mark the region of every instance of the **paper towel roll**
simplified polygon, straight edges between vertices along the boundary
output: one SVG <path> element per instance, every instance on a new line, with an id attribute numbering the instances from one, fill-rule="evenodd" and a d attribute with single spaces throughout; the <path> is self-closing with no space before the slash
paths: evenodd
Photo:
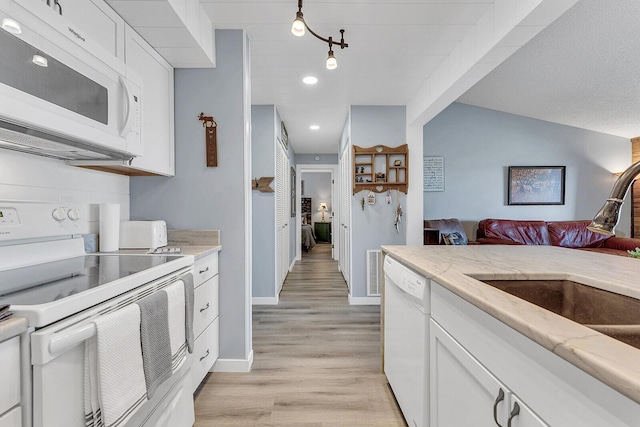
<path id="1" fill-rule="evenodd" d="M 117 251 L 119 247 L 120 208 L 120 204 L 100 204 L 99 213 L 99 246 L 101 252 L 108 252 Z"/>

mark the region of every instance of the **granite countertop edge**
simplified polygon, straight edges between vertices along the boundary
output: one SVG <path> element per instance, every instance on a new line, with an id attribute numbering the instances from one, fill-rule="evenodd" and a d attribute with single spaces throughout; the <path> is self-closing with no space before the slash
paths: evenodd
<path id="1" fill-rule="evenodd" d="M 27 330 L 28 326 L 28 320 L 24 317 L 13 316 L 6 320 L 0 322 L 0 342 L 5 341 L 19 335 Z"/>

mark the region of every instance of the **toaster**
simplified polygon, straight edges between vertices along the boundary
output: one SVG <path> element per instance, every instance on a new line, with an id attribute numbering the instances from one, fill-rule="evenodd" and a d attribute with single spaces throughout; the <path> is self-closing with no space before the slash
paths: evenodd
<path id="1" fill-rule="evenodd" d="M 152 221 L 124 221 L 120 223 L 120 231 L 119 240 L 121 249 L 153 249 L 167 245 L 167 232 L 165 220 L 154 220 Z"/>

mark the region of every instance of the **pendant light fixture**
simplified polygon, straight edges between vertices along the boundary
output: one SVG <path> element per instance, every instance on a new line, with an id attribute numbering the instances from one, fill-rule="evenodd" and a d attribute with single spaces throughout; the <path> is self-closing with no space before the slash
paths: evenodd
<path id="1" fill-rule="evenodd" d="M 329 50 L 326 62 L 326 68 L 330 70 L 337 68 L 337 62 L 332 48 L 334 44 L 339 45 L 341 49 L 347 48 L 348 44 L 344 40 L 344 29 L 340 29 L 341 37 L 340 42 L 334 42 L 332 37 L 324 38 L 314 32 L 306 23 L 303 17 L 302 8 L 302 0 L 298 0 L 298 11 L 292 25 L 292 29 L 291 30 L 294 35 L 300 37 L 304 36 L 307 30 L 315 37 L 320 40 L 323 41 L 329 45 Z"/>

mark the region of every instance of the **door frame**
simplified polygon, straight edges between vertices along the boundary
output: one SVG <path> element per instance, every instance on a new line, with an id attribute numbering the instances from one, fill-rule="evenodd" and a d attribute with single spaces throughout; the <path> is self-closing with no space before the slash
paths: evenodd
<path id="1" fill-rule="evenodd" d="M 330 215 L 332 223 L 331 232 L 332 259 L 336 260 L 339 259 L 339 246 L 336 241 L 339 237 L 339 233 L 334 231 L 333 223 L 336 218 L 339 218 L 339 187 L 338 164 L 296 164 L 296 206 L 301 206 L 301 182 L 303 173 L 330 173 L 331 179 L 331 196 L 332 210 Z M 296 260 L 301 260 L 302 255 L 301 240 L 301 225 L 300 214 L 295 217 L 296 235 Z"/>

